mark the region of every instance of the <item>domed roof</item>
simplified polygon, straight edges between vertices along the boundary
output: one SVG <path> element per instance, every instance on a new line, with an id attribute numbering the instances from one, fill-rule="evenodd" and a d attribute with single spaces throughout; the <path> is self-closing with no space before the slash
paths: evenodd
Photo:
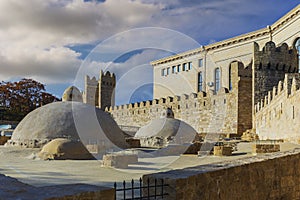
<path id="1" fill-rule="evenodd" d="M 36 141 L 49 140 L 57 138 L 67 138 L 73 140 L 77 140 L 81 139 L 82 142 L 86 144 L 108 143 L 111 142 L 119 147 L 123 148 L 127 146 L 123 132 L 109 114 L 93 106 L 78 102 L 72 102 L 55 102 L 36 109 L 28 114 L 17 126 L 12 136 L 10 143 L 17 142 Z"/>
<path id="2" fill-rule="evenodd" d="M 95 159 L 92 155 L 85 147 L 80 141 L 74 141 L 67 139 L 62 138 L 58 138 L 53 140 L 46 144 L 38 154 L 38 156 L 42 159 L 46 160 L 51 159 L 57 160 L 76 159 L 86 160 L 87 159 Z"/>
<path id="3" fill-rule="evenodd" d="M 72 101 L 83 102 L 82 94 L 78 88 L 74 86 L 71 86 L 67 88 L 64 92 L 62 97 L 62 101 Z"/>
<path id="4" fill-rule="evenodd" d="M 150 123 L 140 128 L 135 135 L 135 138 L 149 138 L 158 137 L 160 138 L 173 140 L 174 142 L 178 144 L 189 143 L 193 141 L 197 133 L 196 132 L 190 125 L 180 120 L 172 118 L 174 116 L 172 112 L 168 109 L 164 112 L 162 112 L 162 114 L 161 118 L 152 120 Z"/>

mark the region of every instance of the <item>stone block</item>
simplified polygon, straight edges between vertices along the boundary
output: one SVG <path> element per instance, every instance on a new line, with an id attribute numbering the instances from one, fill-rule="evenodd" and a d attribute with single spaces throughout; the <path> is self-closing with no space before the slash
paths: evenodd
<path id="1" fill-rule="evenodd" d="M 254 154 L 257 153 L 271 153 L 280 151 L 280 145 L 278 144 L 254 144 L 252 147 L 252 151 Z"/>
<path id="2" fill-rule="evenodd" d="M 226 146 L 214 146 L 214 155 L 217 156 L 231 156 L 232 154 L 232 147 Z"/>
<path id="3" fill-rule="evenodd" d="M 129 164 L 133 164 L 138 162 L 138 156 L 135 154 L 120 154 L 116 153 L 114 154 L 108 154 L 103 156 L 103 166 L 109 167 L 122 168 L 127 168 Z"/>

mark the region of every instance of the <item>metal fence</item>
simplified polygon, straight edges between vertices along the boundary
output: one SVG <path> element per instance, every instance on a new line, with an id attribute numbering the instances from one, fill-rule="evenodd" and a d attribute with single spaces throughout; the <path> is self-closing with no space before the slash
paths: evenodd
<path id="1" fill-rule="evenodd" d="M 149 184 L 151 180 L 147 179 L 146 183 L 143 182 L 141 178 L 136 182 L 132 179 L 132 181 L 128 183 L 125 181 L 122 182 L 120 187 L 118 187 L 118 185 L 115 181 L 114 186 L 116 192 L 115 199 L 121 200 L 139 200 L 137 199 L 143 200 L 148 199 L 146 200 L 159 199 L 164 199 L 168 194 L 165 189 L 168 187 L 168 184 L 165 184 L 163 179 L 159 180 L 158 179 L 154 179 L 154 183 Z"/>

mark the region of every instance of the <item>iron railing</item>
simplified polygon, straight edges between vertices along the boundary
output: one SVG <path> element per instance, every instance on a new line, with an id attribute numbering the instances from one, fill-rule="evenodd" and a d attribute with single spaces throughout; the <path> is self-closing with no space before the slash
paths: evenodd
<path id="1" fill-rule="evenodd" d="M 148 178 L 145 184 L 141 179 L 141 177 L 138 182 L 139 183 L 135 183 L 133 179 L 132 180 L 129 184 L 126 184 L 126 181 L 123 181 L 121 187 L 118 187 L 118 185 L 115 181 L 114 186 L 116 192 L 115 199 L 121 200 L 143 200 L 148 199 L 146 200 L 159 199 L 164 199 L 168 194 L 165 189 L 168 187 L 168 184 L 165 184 L 163 179 L 159 180 L 158 179 L 154 179 L 154 183 L 150 185 L 150 181 Z"/>

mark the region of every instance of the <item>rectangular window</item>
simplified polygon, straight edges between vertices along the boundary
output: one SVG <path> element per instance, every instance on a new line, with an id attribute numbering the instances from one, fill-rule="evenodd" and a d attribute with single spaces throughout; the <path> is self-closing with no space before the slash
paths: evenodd
<path id="1" fill-rule="evenodd" d="M 180 72 L 181 70 L 181 65 L 178 65 L 177 68 L 177 72 Z"/>
<path id="2" fill-rule="evenodd" d="M 167 73 L 168 76 L 170 73 L 170 67 L 168 67 L 167 70 L 166 74 Z"/>
<path id="3" fill-rule="evenodd" d="M 161 74 L 163 76 L 167 75 L 166 74 L 166 69 L 162 69 Z"/>
<path id="4" fill-rule="evenodd" d="M 191 70 L 192 68 L 192 62 L 188 62 L 188 70 Z"/>
<path id="5" fill-rule="evenodd" d="M 172 66 L 172 72 L 173 74 L 177 72 L 176 69 L 177 71 L 177 67 L 176 66 Z"/>
<path id="6" fill-rule="evenodd" d="M 186 71 L 187 69 L 187 63 L 183 63 L 183 71 Z"/>
<path id="7" fill-rule="evenodd" d="M 202 72 L 201 72 L 199 73 L 198 74 L 198 92 L 202 91 L 203 89 L 203 81 Z"/>
<path id="8" fill-rule="evenodd" d="M 203 59 L 199 59 L 199 67 L 203 67 Z"/>

